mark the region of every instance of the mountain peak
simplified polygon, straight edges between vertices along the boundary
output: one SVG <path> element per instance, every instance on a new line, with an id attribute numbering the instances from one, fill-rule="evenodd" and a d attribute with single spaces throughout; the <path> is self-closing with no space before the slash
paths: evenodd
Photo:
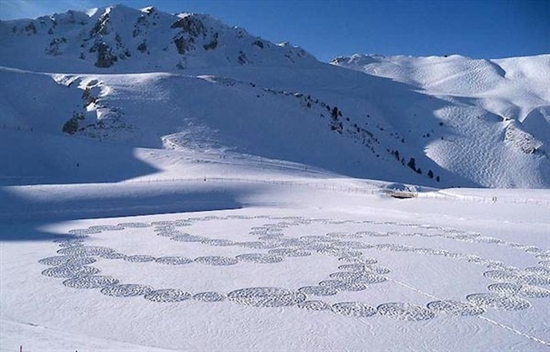
<path id="1" fill-rule="evenodd" d="M 82 12 L 74 11 L 46 16 L 31 20 L 0 21 L 1 42 L 4 53 L 0 60 L 1 65 L 30 70 L 65 72 L 83 72 L 98 71 L 113 72 L 176 71 L 188 68 L 207 67 L 227 67 L 247 65 L 268 66 L 289 66 L 309 64 L 316 62 L 315 58 L 303 49 L 289 45 L 278 46 L 259 37 L 254 37 L 242 28 L 229 26 L 208 15 L 188 13 L 184 12 L 174 15 L 159 11 L 151 6 L 139 9 L 119 4 Z M 54 55 L 56 60 L 47 60 Z M 41 56 L 45 60 L 37 60 Z"/>

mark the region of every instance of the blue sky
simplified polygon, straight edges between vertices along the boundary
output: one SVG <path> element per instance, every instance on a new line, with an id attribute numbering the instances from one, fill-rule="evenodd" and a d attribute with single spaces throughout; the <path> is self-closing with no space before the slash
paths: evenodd
<path id="1" fill-rule="evenodd" d="M 476 58 L 497 58 L 550 53 L 550 0 L 337 0 L 118 0 L 0 0 L 0 20 L 37 16 L 74 9 L 79 10 L 119 3 L 138 8 L 152 5 L 163 11 L 171 13 L 182 12 L 208 13 L 228 24 L 242 27 L 251 33 L 275 42 L 289 41 L 304 48 L 321 60 L 327 61 L 338 55 L 349 55 L 355 53 L 373 53 L 387 55 L 405 55 L 420 56 L 458 54 Z"/>

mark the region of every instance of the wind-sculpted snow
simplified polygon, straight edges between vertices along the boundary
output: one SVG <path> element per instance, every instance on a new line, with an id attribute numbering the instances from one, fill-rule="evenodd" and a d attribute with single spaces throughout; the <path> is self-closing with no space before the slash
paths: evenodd
<path id="1" fill-rule="evenodd" d="M 333 312 L 343 316 L 374 319 L 378 316 L 410 322 L 434 319 L 438 315 L 452 315 L 464 318 L 481 315 L 490 310 L 518 311 L 532 308 L 531 301 L 550 297 L 550 289 L 543 287 L 550 285 L 550 270 L 545 264 L 550 254 L 542 248 L 457 229 L 410 223 L 365 221 L 347 221 L 327 219 L 308 219 L 297 217 L 276 217 L 268 216 L 251 216 L 201 217 L 144 223 L 134 222 L 115 225 L 97 225 L 69 231 L 73 237 L 54 241 L 59 246 L 58 255 L 40 259 L 38 263 L 51 267 L 42 271 L 43 276 L 64 279 L 63 285 L 70 289 L 99 289 L 103 295 L 115 297 L 144 297 L 147 301 L 165 303 L 190 302 L 228 302 L 255 307 L 297 307 L 309 311 Z M 307 262 L 318 256 L 337 259 L 338 265 L 321 280 L 301 287 L 283 287 L 263 286 L 238 288 L 225 292 L 213 285 L 211 291 L 196 292 L 183 288 L 157 288 L 145 283 L 127 283 L 99 269 L 103 261 L 123 260 L 130 265 L 148 266 L 161 265 L 175 271 L 193 271 L 199 266 L 208 266 L 226 270 L 247 266 L 281 265 L 284 261 L 292 261 L 292 266 Z M 393 278 L 392 261 L 368 256 L 388 252 L 400 255 L 443 258 L 448 261 L 456 261 L 485 268 L 482 277 L 493 282 L 487 285 L 487 292 L 473 292 L 465 295 L 463 300 L 449 299 L 433 299 L 423 306 L 412 302 L 384 302 L 384 296 L 376 297 L 379 301 L 376 306 L 360 301 L 326 302 L 318 298 L 336 300 L 343 294 L 359 294 L 379 285 L 387 285 L 387 290 L 395 284 L 407 286 L 414 283 L 403 283 Z M 193 258 L 188 251 L 182 251 L 181 255 L 159 256 L 147 254 L 127 254 L 119 249 L 87 244 L 99 235 L 122 236 L 131 240 L 137 230 L 158 241 L 181 243 L 175 249 L 191 245 L 195 248 L 203 247 L 222 251 L 230 249 L 242 252 L 233 256 L 223 255 L 199 255 Z M 486 246 L 505 247 L 509 250 L 521 251 L 543 264 L 520 269 L 503 262 L 468 253 L 463 253 L 442 249 L 392 243 L 392 239 L 415 237 Z M 267 222 L 262 226 L 252 226 L 247 235 L 253 237 L 248 241 L 235 241 L 210 235 L 194 228 L 202 223 L 215 221 L 222 229 L 225 220 L 245 224 L 262 220 Z M 289 234 L 296 228 L 340 227 L 345 225 L 363 228 L 359 231 L 294 236 Z M 402 231 L 382 231 L 386 226 L 397 227 Z M 183 225 L 189 233 L 183 233 L 175 228 Z M 246 253 L 247 248 L 257 249 L 257 253 Z"/>

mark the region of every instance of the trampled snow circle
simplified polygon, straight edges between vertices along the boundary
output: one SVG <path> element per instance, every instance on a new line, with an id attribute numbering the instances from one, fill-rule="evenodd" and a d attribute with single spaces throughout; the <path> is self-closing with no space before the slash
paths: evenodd
<path id="1" fill-rule="evenodd" d="M 144 228 L 152 226 L 148 224 L 143 222 L 124 222 L 126 223 L 121 223 L 116 225 L 117 227 L 132 228 Z"/>
<path id="2" fill-rule="evenodd" d="M 52 266 L 68 265 L 79 266 L 87 265 L 96 262 L 96 259 L 92 257 L 83 257 L 61 256 L 52 256 L 54 257 L 49 257 L 41 259 L 38 262 L 41 264 Z"/>
<path id="3" fill-rule="evenodd" d="M 61 249 L 57 251 L 57 253 L 72 256 L 79 257 L 96 256 L 100 255 L 114 252 L 114 249 L 106 247 L 96 246 L 80 246 L 78 247 L 70 247 Z"/>
<path id="4" fill-rule="evenodd" d="M 215 256 L 202 256 L 204 257 L 199 257 L 194 260 L 196 262 L 202 264 L 218 266 L 225 266 L 234 265 L 238 263 L 238 260 L 234 258 L 229 257 Z"/>
<path id="5" fill-rule="evenodd" d="M 331 310 L 332 306 L 329 304 L 325 302 L 321 301 L 305 301 L 298 303 L 298 307 L 308 310 L 316 311 Z"/>
<path id="6" fill-rule="evenodd" d="M 104 259 L 124 259 L 127 257 L 124 254 L 116 252 L 109 252 L 105 253 L 99 254 L 99 258 L 100 257 Z"/>
<path id="7" fill-rule="evenodd" d="M 133 255 L 131 256 L 126 256 L 123 258 L 125 261 L 132 262 L 151 262 L 156 260 L 153 256 L 147 255 Z"/>
<path id="8" fill-rule="evenodd" d="M 475 316 L 483 314 L 486 310 L 482 307 L 466 302 L 457 301 L 451 300 L 445 300 L 443 301 L 434 301 L 427 304 L 427 308 L 433 311 L 438 312 L 442 312 L 462 316 Z"/>
<path id="9" fill-rule="evenodd" d="M 58 278 L 68 278 L 84 276 L 89 275 L 93 275 L 100 272 L 100 270 L 94 267 L 87 266 L 73 265 L 62 265 L 60 266 L 52 267 L 42 271 L 42 275 Z"/>
<path id="10" fill-rule="evenodd" d="M 157 302 L 164 302 L 168 303 L 171 302 L 179 302 L 191 299 L 192 295 L 189 293 L 182 290 L 176 289 L 161 289 L 159 290 L 155 290 L 145 294 L 144 298 L 150 301 Z"/>
<path id="11" fill-rule="evenodd" d="M 219 302 L 223 301 L 227 298 L 226 295 L 216 292 L 211 291 L 207 292 L 201 292 L 194 295 L 193 294 L 193 299 L 198 301 L 207 302 Z"/>
<path id="12" fill-rule="evenodd" d="M 265 264 L 269 264 L 278 263 L 282 261 L 283 261 L 283 257 L 273 255 L 258 253 L 252 253 L 248 254 L 244 254 L 235 256 L 237 260 L 245 262 Z"/>
<path id="13" fill-rule="evenodd" d="M 335 287 L 325 286 L 306 286 L 298 289 L 298 291 L 304 293 L 305 295 L 312 296 L 330 296 L 335 295 L 339 292 L 338 291 Z"/>
<path id="14" fill-rule="evenodd" d="M 252 288 L 247 288 L 233 291 L 228 294 L 229 301 L 230 300 L 237 303 L 258 307 L 276 307 L 296 305 L 297 304 L 304 301 L 307 297 L 303 293 L 275 287 L 254 287 Z"/>
<path id="15" fill-rule="evenodd" d="M 512 296 L 508 296 L 500 295 L 493 293 L 477 293 L 466 296 L 466 299 L 473 304 L 483 307 L 488 307 L 493 308 L 499 310 L 521 310 L 529 308 L 531 305 L 528 301 L 518 297 Z"/>
<path id="16" fill-rule="evenodd" d="M 149 293 L 154 290 L 150 286 L 135 284 L 120 284 L 106 287 L 101 290 L 101 293 L 108 296 L 121 297 L 126 297 L 141 296 L 145 295 Z"/>
<path id="17" fill-rule="evenodd" d="M 296 257 L 303 257 L 310 256 L 311 252 L 301 250 L 286 248 L 279 248 L 275 249 L 272 249 L 267 252 L 271 254 L 279 256 Z"/>
<path id="18" fill-rule="evenodd" d="M 55 243 L 58 243 L 58 246 L 63 248 L 66 247 L 82 246 L 85 241 L 83 240 L 85 239 L 67 239 L 65 240 L 56 240 Z"/>
<path id="19" fill-rule="evenodd" d="M 181 265 L 188 264 L 193 262 L 193 260 L 188 258 L 176 256 L 169 256 L 165 257 L 159 257 L 155 259 L 156 262 L 161 264 L 172 265 Z"/>
<path id="20" fill-rule="evenodd" d="M 488 286 L 488 290 L 495 293 L 502 295 L 509 296 L 516 296 L 516 295 L 527 298 L 544 298 L 550 296 L 550 290 L 541 287 L 530 285 L 525 285 L 509 283 L 496 283 Z"/>
<path id="21" fill-rule="evenodd" d="M 119 280 L 110 276 L 98 276 L 93 275 L 89 276 L 78 277 L 74 278 L 63 281 L 63 284 L 68 287 L 74 288 L 85 289 L 101 288 L 117 284 L 119 283 Z"/>
<path id="22" fill-rule="evenodd" d="M 369 317 L 374 316 L 377 312 L 375 308 L 367 304 L 360 302 L 342 302 L 340 303 L 336 303 L 332 305 L 332 310 L 337 313 L 348 316 L 357 317 Z"/>
<path id="23" fill-rule="evenodd" d="M 376 310 L 380 314 L 397 320 L 416 321 L 428 320 L 435 317 L 435 313 L 432 311 L 426 308 L 411 304 L 398 302 L 392 302 L 379 305 Z"/>

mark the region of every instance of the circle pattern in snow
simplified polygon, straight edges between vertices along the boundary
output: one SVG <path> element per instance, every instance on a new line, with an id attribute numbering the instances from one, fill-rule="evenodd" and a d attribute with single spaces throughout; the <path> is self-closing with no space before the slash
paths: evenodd
<path id="1" fill-rule="evenodd" d="M 126 255 L 116 252 L 109 252 L 105 253 L 99 254 L 99 258 L 100 257 L 104 259 L 125 259 L 126 257 Z"/>
<path id="2" fill-rule="evenodd" d="M 269 254 L 281 256 L 294 257 L 301 257 L 310 256 L 311 252 L 294 249 L 288 248 L 278 248 L 276 249 L 272 249 L 268 251 Z"/>
<path id="3" fill-rule="evenodd" d="M 230 300 L 242 304 L 261 307 L 296 305 L 307 310 L 332 310 L 343 315 L 358 316 L 370 316 L 376 312 L 396 319 L 411 321 L 431 319 L 437 312 L 466 316 L 482 315 L 487 308 L 510 310 L 526 309 L 531 305 L 525 298 L 542 298 L 550 296 L 550 290 L 538 286 L 550 284 L 550 251 L 545 251 L 539 247 L 515 243 L 460 230 L 427 225 L 393 222 L 310 219 L 300 217 L 252 216 L 231 215 L 227 216 L 206 216 L 148 223 L 142 222 L 127 222 L 114 225 L 101 225 L 68 231 L 74 236 L 54 240 L 59 245 L 58 256 L 40 259 L 39 263 L 53 267 L 42 271 L 45 276 L 65 278 L 64 286 L 76 288 L 101 288 L 103 294 L 122 297 L 142 295 L 149 300 L 157 302 L 177 302 L 191 299 L 209 302 L 221 301 L 227 298 L 226 294 L 215 292 L 202 292 L 194 295 L 177 289 L 154 290 L 149 286 L 129 284 L 121 285 L 116 278 L 97 275 L 99 269 L 87 266 L 99 259 L 123 259 L 129 262 L 153 262 L 169 265 L 180 265 L 192 263 L 211 265 L 234 265 L 240 261 L 257 264 L 281 262 L 286 257 L 306 257 L 315 252 L 322 255 L 335 256 L 343 263 L 337 267 L 340 271 L 331 274 L 317 286 L 304 286 L 296 291 L 271 287 L 260 287 L 236 290 L 228 294 Z M 369 285 L 383 282 L 390 279 L 382 275 L 390 273 L 390 269 L 377 264 L 378 260 L 364 257 L 363 250 L 401 252 L 408 252 L 412 255 L 438 256 L 484 266 L 490 269 L 484 273 L 485 277 L 497 282 L 488 286 L 489 293 L 470 294 L 464 302 L 448 300 L 429 302 L 426 308 L 400 302 L 384 303 L 375 308 L 360 302 L 345 302 L 332 305 L 326 302 L 313 300 L 306 301 L 306 297 L 336 295 L 343 291 L 358 291 L 366 289 Z M 235 257 L 209 256 L 200 256 L 194 259 L 177 256 L 155 257 L 148 255 L 126 255 L 106 247 L 85 245 L 86 239 L 105 231 L 120 231 L 125 229 L 140 229 L 141 233 L 149 232 L 179 242 L 189 242 L 210 246 L 237 246 L 262 250 L 267 252 L 242 254 Z M 415 237 L 430 238 L 436 237 L 462 242 L 508 247 L 528 253 L 537 259 L 539 265 L 522 269 L 507 265 L 503 262 L 467 253 L 457 253 L 442 249 L 416 247 L 394 243 L 380 243 L 387 237 Z M 248 220 L 253 219 L 270 219 L 272 223 L 265 223 L 261 226 L 251 227 L 248 234 L 256 239 L 239 242 L 184 233 L 180 227 L 190 227 L 200 221 L 221 220 Z M 407 226 L 407 231 L 383 230 L 325 232 L 325 235 L 310 235 L 298 237 L 287 236 L 286 229 L 294 226 L 315 225 L 370 224 L 377 226 Z M 363 242 L 368 236 L 374 243 Z M 152 226 L 151 230 L 142 230 Z"/>
<path id="4" fill-rule="evenodd" d="M 181 265 L 188 264 L 193 262 L 193 260 L 188 258 L 176 256 L 169 256 L 165 257 L 159 257 L 154 260 L 158 263 L 169 265 Z"/>
<path id="5" fill-rule="evenodd" d="M 351 282 L 363 284 L 367 285 L 368 284 L 375 284 L 384 282 L 388 279 L 385 277 L 374 273 L 366 272 L 352 272 L 344 271 L 342 272 L 336 272 L 329 275 L 330 278 L 340 281 L 347 282 Z"/>
<path id="6" fill-rule="evenodd" d="M 170 226 L 174 225 L 175 222 L 173 221 L 167 220 L 169 221 L 156 221 L 151 223 L 152 226 Z"/>
<path id="7" fill-rule="evenodd" d="M 524 271 L 535 274 L 539 275 L 546 276 L 550 277 L 550 268 L 540 266 L 538 267 L 528 267 L 524 269 Z"/>
<path id="8" fill-rule="evenodd" d="M 124 227 L 115 225 L 97 225 L 95 226 L 91 226 L 88 228 L 89 230 L 104 231 L 119 231 L 124 230 Z"/>
<path id="9" fill-rule="evenodd" d="M 318 301 L 305 301 L 298 303 L 298 307 L 308 310 L 316 311 L 331 310 L 333 307 L 329 304 L 325 302 L 316 300 Z"/>
<path id="10" fill-rule="evenodd" d="M 74 278 L 63 281 L 63 284 L 68 287 L 82 289 L 87 289 L 102 288 L 120 283 L 118 279 L 108 276 L 98 276 L 92 275 L 88 276 L 78 277 Z"/>
<path id="11" fill-rule="evenodd" d="M 58 246 L 63 248 L 65 247 L 82 246 L 84 242 L 84 239 L 66 239 L 62 240 L 56 240 L 55 243 L 58 243 Z"/>
<path id="12" fill-rule="evenodd" d="M 217 292 L 213 292 L 209 291 L 211 292 L 203 292 L 195 294 L 193 297 L 194 300 L 205 302 L 220 302 L 225 300 L 226 298 L 227 297 L 223 294 Z"/>
<path id="13" fill-rule="evenodd" d="M 488 286 L 488 290 L 501 295 L 512 296 L 518 295 L 523 297 L 530 298 L 544 298 L 550 296 L 550 290 L 541 287 L 529 285 L 519 285 L 511 283 L 496 283 Z"/>
<path id="14" fill-rule="evenodd" d="M 96 259 L 92 257 L 82 257 L 60 256 L 51 257 L 40 259 L 38 262 L 41 264 L 52 266 L 68 265 L 79 266 L 87 265 L 96 262 Z"/>
<path id="15" fill-rule="evenodd" d="M 106 287 L 101 290 L 101 293 L 108 296 L 121 297 L 126 297 L 141 296 L 145 295 L 149 293 L 154 290 L 150 286 L 135 284 L 122 284 L 116 285 Z"/>
<path id="16" fill-rule="evenodd" d="M 478 293 L 474 294 L 471 294 L 466 297 L 467 300 L 476 305 L 483 307 L 488 307 L 493 308 L 499 310 L 521 310 L 529 308 L 531 305 L 528 301 L 518 297 L 512 296 L 508 296 L 500 295 L 493 293 Z"/>
<path id="17" fill-rule="evenodd" d="M 311 296 L 329 296 L 334 295 L 338 293 L 338 291 L 335 287 L 325 286 L 305 286 L 307 287 L 302 287 L 298 289 L 298 291 L 306 295 Z"/>
<path id="18" fill-rule="evenodd" d="M 220 239 L 209 239 L 201 241 L 204 244 L 214 246 L 231 246 L 236 245 L 236 243 L 232 241 L 228 240 Z"/>
<path id="19" fill-rule="evenodd" d="M 76 247 L 70 247 L 61 249 L 56 252 L 60 254 L 78 257 L 96 256 L 100 255 L 114 252 L 114 250 L 110 248 L 106 247 L 94 246 L 80 246 Z"/>
<path id="20" fill-rule="evenodd" d="M 341 270 L 347 271 L 358 272 L 365 271 L 365 265 L 363 264 L 346 264 L 338 266 L 338 269 Z"/>
<path id="21" fill-rule="evenodd" d="M 255 287 L 253 288 L 247 288 L 233 291 L 228 294 L 229 300 L 238 303 L 251 306 L 260 307 L 276 307 L 296 305 L 301 302 L 305 301 L 306 297 L 303 293 L 275 287 Z"/>
<path id="22" fill-rule="evenodd" d="M 71 265 L 63 265 L 45 269 L 42 273 L 43 275 L 51 277 L 60 278 L 68 278 L 84 276 L 89 275 L 93 275 L 99 272 L 100 270 L 94 267 L 87 266 Z"/>
<path id="23" fill-rule="evenodd" d="M 201 242 L 207 240 L 209 239 L 201 236 L 197 236 L 186 234 L 180 234 L 171 237 L 172 240 L 180 242 Z"/>
<path id="24" fill-rule="evenodd" d="M 550 285 L 550 276 L 536 272 L 529 271 L 509 270 L 492 270 L 484 273 L 484 276 L 495 281 L 500 282 L 504 282 L 524 284 L 533 285 Z"/>
<path id="25" fill-rule="evenodd" d="M 359 264 L 366 264 L 364 265 L 371 264 L 375 264 L 379 262 L 375 259 L 371 258 L 367 258 L 361 257 L 362 258 L 348 257 L 343 257 L 339 258 L 339 261 L 350 262 L 351 262 Z"/>
<path id="26" fill-rule="evenodd" d="M 470 303 L 451 300 L 445 300 L 441 301 L 434 301 L 427 304 L 427 308 L 433 311 L 439 312 L 443 312 L 461 316 L 474 316 L 482 314 L 486 311 L 484 308 Z"/>
<path id="27" fill-rule="evenodd" d="M 360 302 L 343 302 L 339 303 L 332 304 L 332 310 L 337 313 L 348 316 L 359 317 L 370 317 L 376 314 L 376 309 L 368 304 Z"/>
<path id="28" fill-rule="evenodd" d="M 143 228 L 150 227 L 150 225 L 146 223 L 140 222 L 128 222 L 124 223 L 121 223 L 117 225 L 117 227 L 132 228 Z"/>
<path id="29" fill-rule="evenodd" d="M 545 298 L 550 296 L 550 290 L 541 287 L 529 285 L 522 285 L 520 292 L 519 291 L 520 296 L 522 296 L 528 298 Z"/>
<path id="30" fill-rule="evenodd" d="M 388 268 L 378 265 L 366 265 L 366 270 L 370 271 L 376 274 L 387 274 L 391 272 L 392 271 Z"/>
<path id="31" fill-rule="evenodd" d="M 415 305 L 406 303 L 396 302 L 391 302 L 382 304 L 377 307 L 377 312 L 382 315 L 395 319 L 399 320 L 412 321 L 417 321 L 428 320 L 434 318 L 435 316 L 434 312 L 428 309 Z"/>
<path id="32" fill-rule="evenodd" d="M 283 257 L 278 256 L 274 255 L 265 254 L 257 253 L 252 253 L 248 254 L 244 254 L 235 256 L 237 260 L 246 262 L 255 263 L 268 264 L 277 263 L 283 261 Z"/>
<path id="33" fill-rule="evenodd" d="M 92 234 L 96 234 L 101 233 L 101 230 L 83 229 L 71 229 L 73 230 L 69 230 L 68 233 L 69 234 L 77 236 L 86 236 Z"/>
<path id="34" fill-rule="evenodd" d="M 243 242 L 235 243 L 238 245 L 242 247 L 256 249 L 269 249 L 277 247 L 277 244 L 269 243 L 270 242 L 255 241 L 252 241 L 248 242 Z"/>
<path id="35" fill-rule="evenodd" d="M 149 255 L 133 255 L 131 256 L 126 256 L 123 258 L 125 261 L 132 262 L 148 262 L 155 261 L 155 258 Z"/>
<path id="36" fill-rule="evenodd" d="M 144 298 L 151 301 L 156 302 L 179 302 L 191 299 L 193 297 L 190 293 L 177 289 L 161 289 L 159 290 L 155 290 L 145 294 Z"/>
<path id="37" fill-rule="evenodd" d="M 218 256 L 206 256 L 202 257 L 199 257 L 194 260 L 196 262 L 202 264 L 218 266 L 223 266 L 234 265 L 238 263 L 238 260 L 234 258 Z"/>

